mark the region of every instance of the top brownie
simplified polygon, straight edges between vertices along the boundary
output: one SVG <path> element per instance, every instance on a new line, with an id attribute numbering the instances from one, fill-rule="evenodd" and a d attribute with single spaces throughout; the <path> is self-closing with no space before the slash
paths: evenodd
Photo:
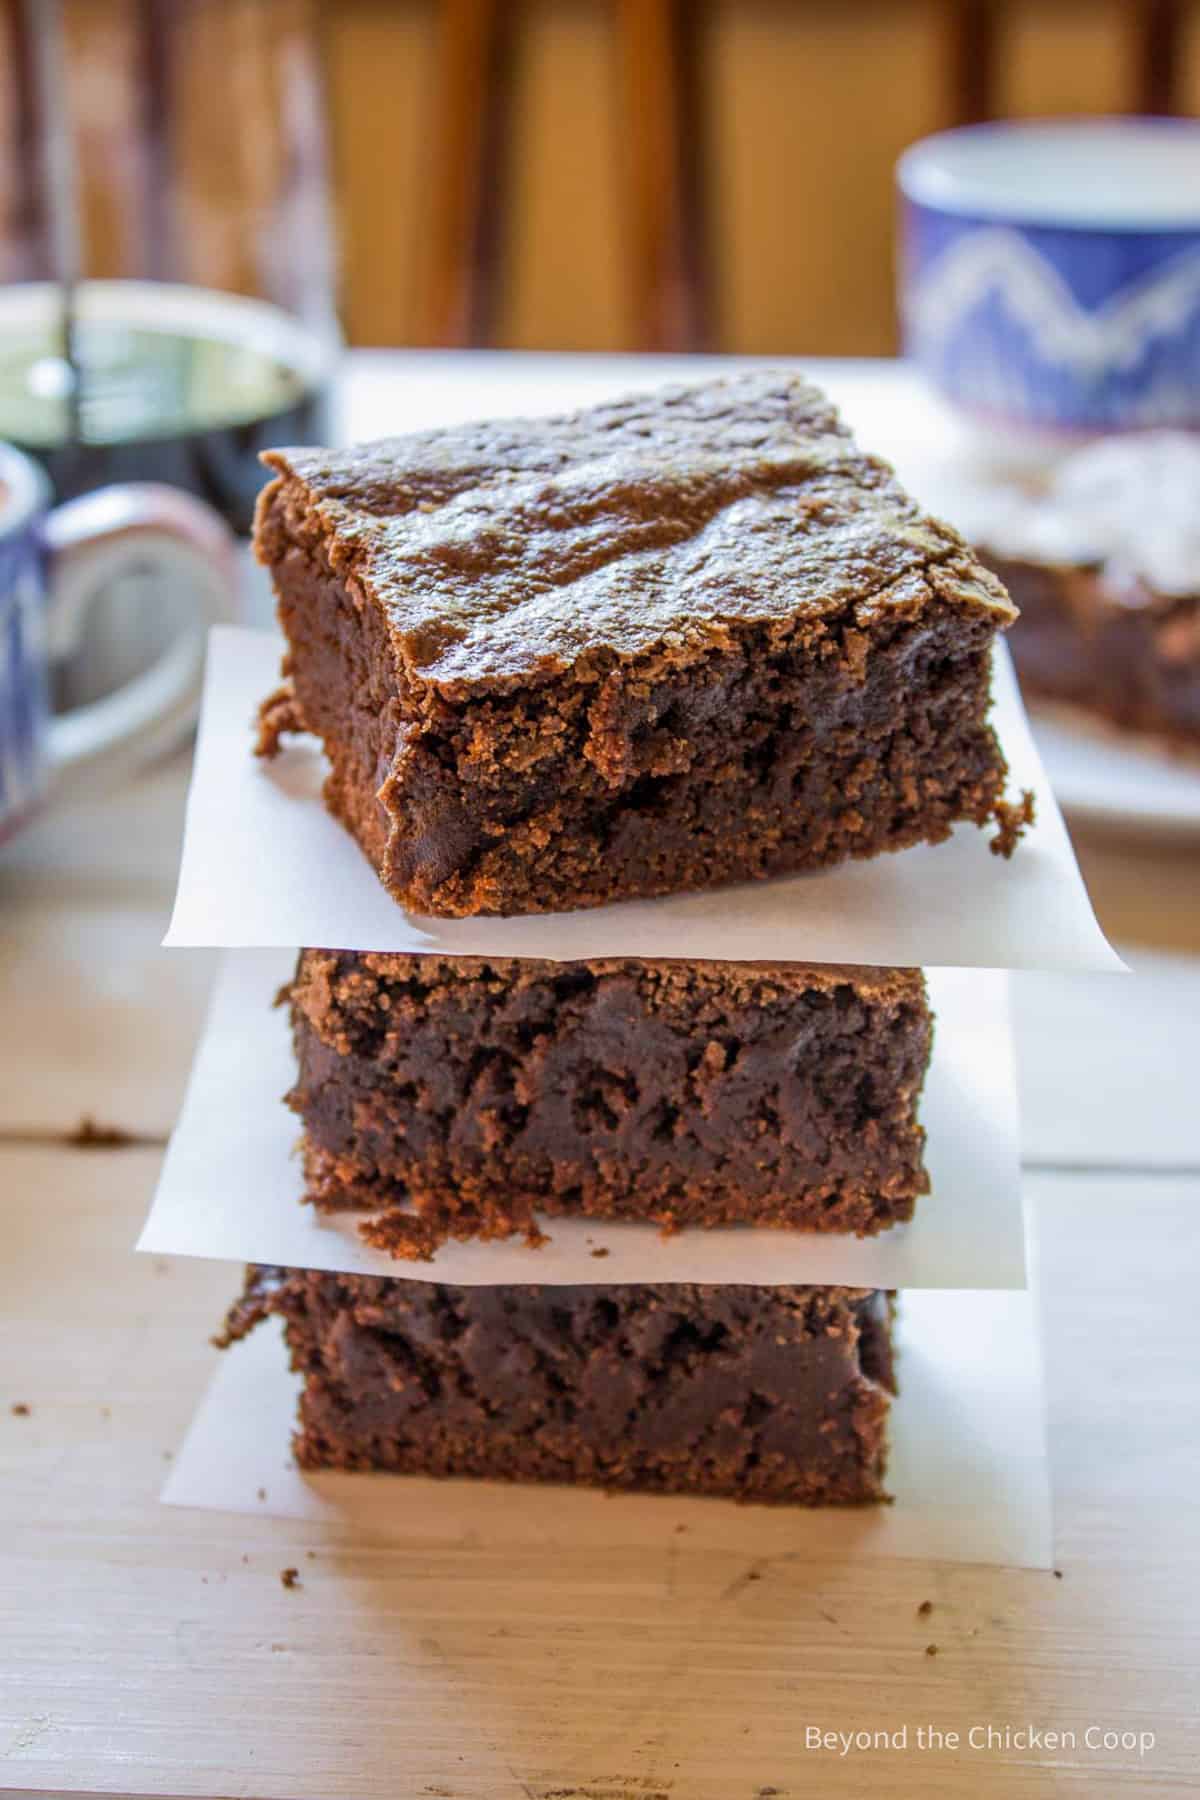
<path id="1" fill-rule="evenodd" d="M 945 836 L 957 820 L 1002 817 L 1003 761 L 987 721 L 990 640 L 1015 617 L 1004 591 L 951 528 L 920 512 L 882 462 L 861 453 L 820 393 L 787 373 L 766 371 L 651 393 L 557 418 L 483 423 L 333 452 L 278 450 L 265 459 L 277 473 L 260 498 L 256 547 L 275 580 L 291 685 L 264 708 L 264 748 L 288 728 L 315 731 L 329 756 L 328 804 L 356 835 L 391 892 L 413 910 L 453 915 L 554 910 L 803 869 Z"/>

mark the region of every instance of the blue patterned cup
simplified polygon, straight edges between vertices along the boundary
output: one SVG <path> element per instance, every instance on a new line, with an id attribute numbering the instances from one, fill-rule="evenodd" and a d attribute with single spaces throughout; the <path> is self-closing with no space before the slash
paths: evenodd
<path id="1" fill-rule="evenodd" d="M 18 451 L 0 443 L 0 840 L 56 793 L 65 796 L 137 765 L 175 741 L 192 721 L 198 703 L 208 626 L 232 614 L 236 577 L 234 538 L 220 516 L 203 502 L 172 488 L 149 483 L 107 487 L 51 509 L 47 480 L 39 467 Z M 51 675 L 85 659 L 89 698 L 67 710 L 52 714 L 48 701 Z M 99 633 L 93 625 L 101 608 L 105 616 Z M 121 671 L 109 684 L 103 677 L 112 668 Z"/>
<path id="2" fill-rule="evenodd" d="M 939 134 L 915 145 L 901 157 L 897 172 L 902 212 L 900 301 L 906 348 L 947 400 L 988 431 L 1070 439 L 1121 430 L 1166 427 L 1200 430 L 1200 120 L 1100 119 L 992 123 Z"/>

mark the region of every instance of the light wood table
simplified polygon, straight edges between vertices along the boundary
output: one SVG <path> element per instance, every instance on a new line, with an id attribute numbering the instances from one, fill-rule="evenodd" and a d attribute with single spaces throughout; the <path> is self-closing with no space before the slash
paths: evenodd
<path id="1" fill-rule="evenodd" d="M 181 1091 L 211 969 L 208 956 L 157 950 L 170 899 L 186 771 L 180 760 L 94 806 L 47 817 L 0 857 L 0 1187 L 5 1223 L 0 1330 L 0 1787 L 19 1792 L 450 1800 L 765 1800 L 765 1796 L 1200 1793 L 1200 1536 L 1196 1374 L 1200 1361 L 1200 1139 L 1194 1103 L 1200 985 L 1196 855 L 1089 843 L 1085 860 L 1102 916 L 1141 971 L 1128 980 L 1022 979 L 1017 1001 L 1047 1368 L 1059 1576 L 1019 1570 L 757 1554 L 753 1508 L 739 1549 L 676 1530 L 670 1500 L 656 1549 L 623 1547 L 618 1501 L 604 1553 L 553 1537 L 534 1548 L 488 1532 L 356 1539 L 343 1530 L 160 1508 L 157 1489 L 215 1361 L 206 1341 L 237 1279 L 230 1267 L 135 1257 L 131 1252 Z M 807 1745 L 809 1732 L 907 1732 L 907 1745 L 841 1752 Z M 85 1149 L 73 1142 L 85 1114 L 130 1134 L 122 1147 Z M 1103 1733 L 1132 1734 L 1133 1747 L 1104 1747 Z M 285 1591 L 279 1571 L 293 1564 L 302 1581 Z"/>

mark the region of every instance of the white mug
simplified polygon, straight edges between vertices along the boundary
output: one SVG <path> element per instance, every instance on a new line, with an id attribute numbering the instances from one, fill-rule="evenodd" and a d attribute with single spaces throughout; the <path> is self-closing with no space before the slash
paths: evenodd
<path id="1" fill-rule="evenodd" d="M 137 768 L 178 741 L 197 714 L 208 627 L 233 615 L 237 578 L 236 541 L 220 515 L 197 498 L 162 484 L 142 483 L 105 487 L 52 509 L 47 480 L 38 466 L 14 448 L 0 444 L 0 839 L 49 801 L 93 789 Z M 121 622 L 121 591 L 133 587 L 154 595 L 150 666 L 145 664 L 146 608 L 140 611 L 141 656 Z M 51 673 L 83 664 L 82 700 L 55 714 L 47 704 Z M 99 610 L 105 613 L 103 631 L 94 626 Z"/>

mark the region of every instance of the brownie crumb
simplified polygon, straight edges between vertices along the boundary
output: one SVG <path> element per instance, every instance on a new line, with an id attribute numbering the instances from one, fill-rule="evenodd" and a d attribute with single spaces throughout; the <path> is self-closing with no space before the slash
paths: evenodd
<path id="1" fill-rule="evenodd" d="M 435 1251 L 444 1243 L 446 1234 L 442 1229 L 419 1217 L 395 1213 L 362 1222 L 358 1225 L 358 1233 L 364 1242 L 398 1260 L 419 1261 L 432 1261 Z"/>
<path id="2" fill-rule="evenodd" d="M 1035 823 L 1035 796 L 1031 790 L 1023 790 L 1019 802 L 1010 802 L 1001 798 L 996 801 L 993 808 L 993 817 L 998 829 L 990 842 L 991 853 L 1010 859 L 1027 828 Z"/>
<path id="3" fill-rule="evenodd" d="M 1061 1569 L 1055 1568 L 1052 1572 L 1055 1579 L 1062 1580 L 1063 1578 L 1063 1572 Z"/>
<path id="4" fill-rule="evenodd" d="M 925 1655 L 932 1658 L 938 1654 L 938 1646 L 934 1643 L 930 1643 L 925 1648 Z"/>
<path id="5" fill-rule="evenodd" d="M 31 1415 L 31 1408 L 28 1403 L 20 1402 L 12 1403 L 11 1411 L 14 1416 L 23 1417 L 27 1417 Z"/>
<path id="6" fill-rule="evenodd" d="M 397 1260 L 432 1262 L 436 1251 L 453 1237 L 508 1235 L 507 1231 L 453 1229 L 443 1216 L 424 1217 L 392 1212 L 361 1222 L 357 1227 L 359 1235 L 365 1243 Z M 527 1248 L 538 1249 L 550 1241 L 531 1216 L 517 1218 L 515 1212 L 513 1230 L 520 1233 Z"/>
<path id="7" fill-rule="evenodd" d="M 608 1249 L 604 1247 L 597 1247 L 591 1251 L 592 1258 L 606 1258 L 610 1253 Z"/>
<path id="8" fill-rule="evenodd" d="M 133 1134 L 123 1128 L 99 1123 L 90 1115 L 84 1114 L 75 1129 L 67 1135 L 66 1142 L 70 1147 L 91 1149 L 123 1148 L 132 1146 L 138 1141 Z"/>
<path id="9" fill-rule="evenodd" d="M 300 1585 L 299 1569 L 293 1567 L 287 1567 L 280 1572 L 280 1580 L 283 1587 L 287 1589 L 292 1589 Z"/>
<path id="10" fill-rule="evenodd" d="M 307 729 L 303 715 L 290 681 L 275 689 L 261 704 L 257 712 L 254 754 L 269 761 L 279 754 L 283 736 L 303 734 Z"/>
<path id="11" fill-rule="evenodd" d="M 927 1599 L 920 1603 L 917 1609 L 918 1616 L 922 1617 L 926 1617 L 930 1615 L 933 1609 L 933 1603 Z"/>

